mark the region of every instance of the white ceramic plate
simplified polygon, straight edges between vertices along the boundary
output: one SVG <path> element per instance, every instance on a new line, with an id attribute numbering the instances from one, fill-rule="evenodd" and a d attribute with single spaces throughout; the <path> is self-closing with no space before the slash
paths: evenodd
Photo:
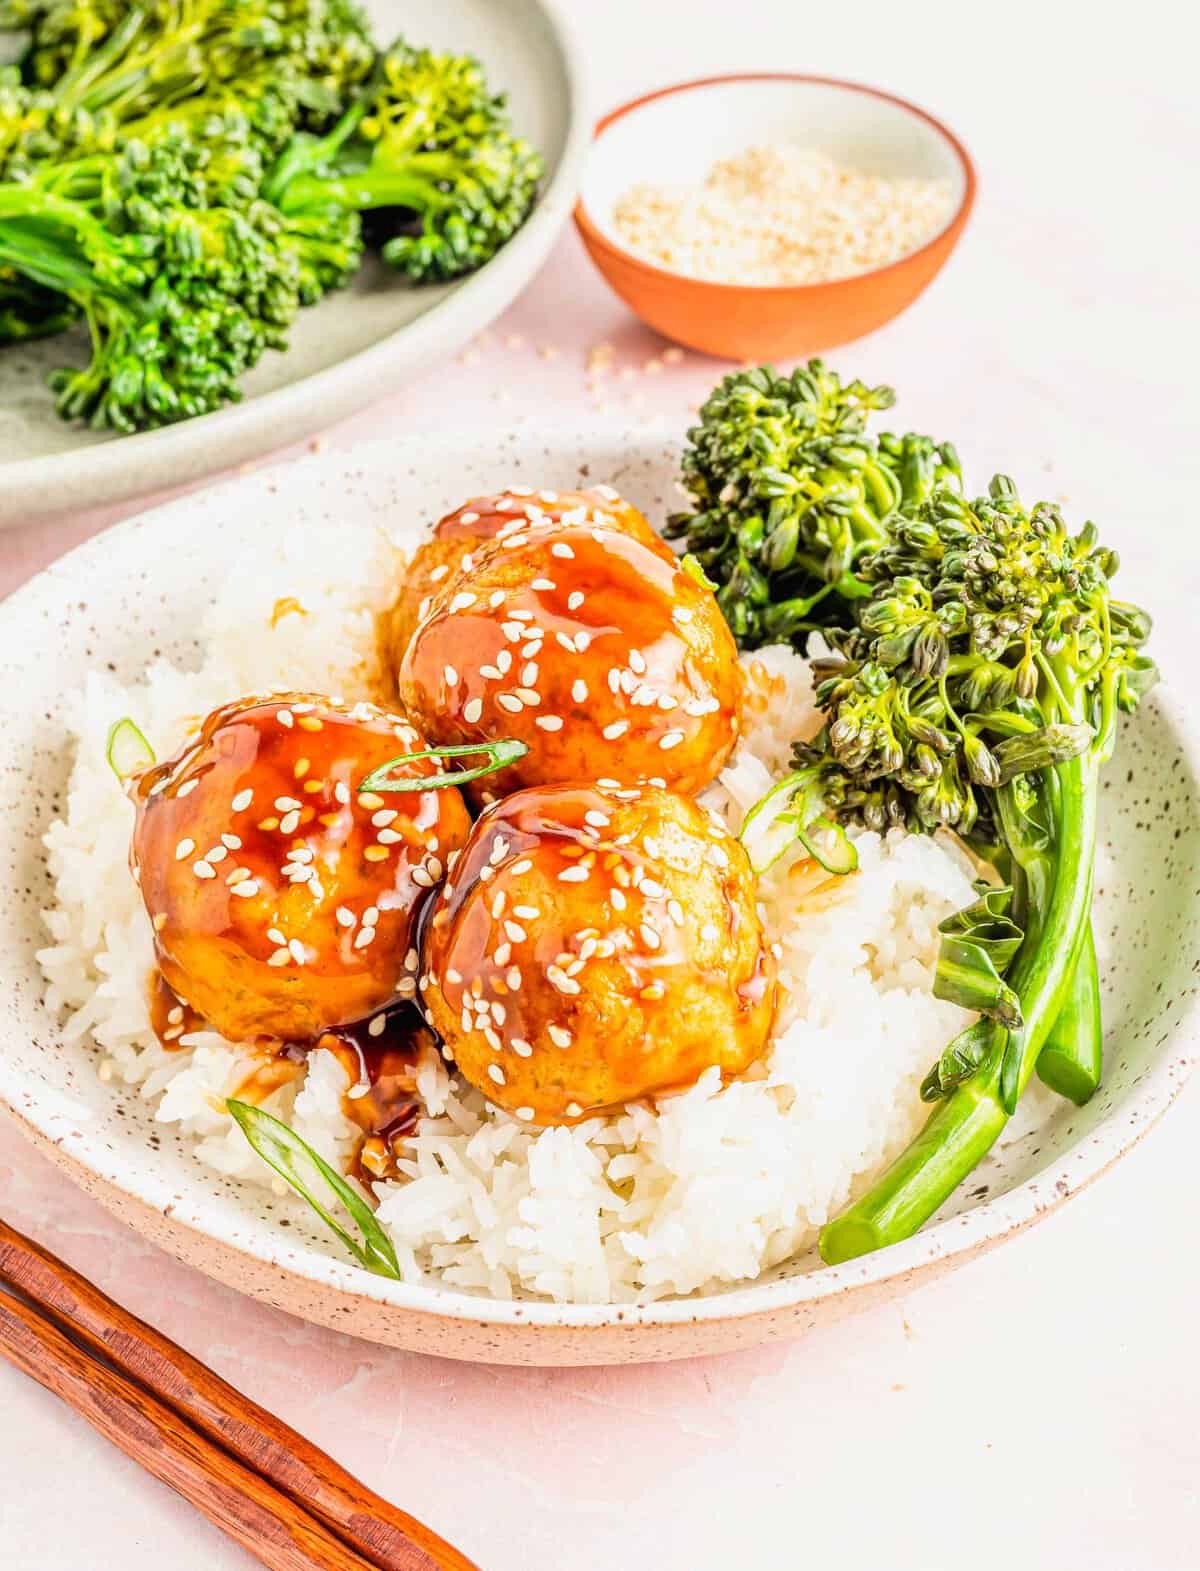
<path id="1" fill-rule="evenodd" d="M 227 1181 L 202 1166 L 136 1096 L 100 1082 L 90 1052 L 67 1047 L 43 1008 L 34 952 L 42 941 L 38 913 L 49 897 L 40 837 L 60 806 L 69 765 L 61 719 L 62 696 L 98 664 L 132 680 L 156 652 L 190 664 L 198 654 L 190 633 L 244 539 L 247 519 L 265 533 L 306 530 L 329 541 L 332 571 L 338 531 L 354 521 L 419 510 L 431 520 L 469 495 L 515 483 L 561 488 L 608 479 L 658 521 L 671 506 L 678 453 L 631 434 L 587 435 L 545 431 L 373 445 L 247 476 L 120 525 L 67 556 L 0 606 L 0 871 L 8 897 L 0 904 L 0 1098 L 37 1145 L 115 1213 L 182 1259 L 250 1294 L 300 1315 L 373 1340 L 461 1358 L 534 1364 L 615 1362 L 690 1356 L 787 1336 L 890 1296 L 1001 1241 L 1092 1179 L 1131 1147 L 1178 1092 L 1196 1056 L 1194 959 L 1200 915 L 1193 870 L 1200 864 L 1200 750 L 1194 729 L 1167 688 L 1155 693 L 1132 723 L 1104 793 L 1103 836 L 1109 860 L 1096 918 L 1113 957 L 1105 978 L 1108 1029 L 1105 1086 L 1084 1111 L 1060 1103 L 991 1156 L 934 1225 L 903 1245 L 831 1270 L 810 1259 L 788 1263 L 757 1283 L 708 1297 L 617 1308 L 508 1302 L 382 1280 L 343 1262 L 326 1235 L 309 1229 L 303 1207 Z"/>
<path id="2" fill-rule="evenodd" d="M 590 127 L 581 81 L 580 58 L 555 0 L 367 0 L 380 41 L 402 32 L 418 43 L 473 52 L 484 61 L 493 84 L 508 91 L 515 125 L 543 152 L 548 169 L 537 206 L 526 224 L 496 258 L 479 272 L 451 285 L 411 288 L 378 263 L 363 268 L 350 287 L 300 315 L 286 353 L 269 353 L 246 380 L 244 402 L 200 419 L 130 437 L 81 430 L 56 416 L 45 374 L 63 361 L 63 343 L 55 339 L 0 351 L 0 527 L 181 484 L 254 457 L 319 430 L 402 385 L 409 377 L 450 354 L 507 308 L 543 262 L 574 201 Z"/>

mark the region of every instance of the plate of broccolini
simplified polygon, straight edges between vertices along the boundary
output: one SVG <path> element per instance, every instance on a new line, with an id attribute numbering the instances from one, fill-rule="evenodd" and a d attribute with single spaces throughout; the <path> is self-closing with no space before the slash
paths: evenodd
<path id="1" fill-rule="evenodd" d="M 512 0 L 500 14 L 485 0 L 374 0 L 361 10 L 356 0 L 92 0 L 0 0 L 0 526 L 201 476 L 313 432 L 450 352 L 504 310 L 540 264 L 569 209 L 587 136 L 576 57 L 551 0 Z"/>

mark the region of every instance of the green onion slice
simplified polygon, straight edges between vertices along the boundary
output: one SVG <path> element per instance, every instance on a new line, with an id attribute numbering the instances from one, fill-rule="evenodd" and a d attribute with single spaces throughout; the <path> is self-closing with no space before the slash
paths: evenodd
<path id="1" fill-rule="evenodd" d="M 841 825 L 821 812 L 822 801 L 819 778 L 813 770 L 801 770 L 786 776 L 752 807 L 744 820 L 739 837 L 747 851 L 754 871 L 761 875 L 770 869 L 797 840 L 804 849 L 826 872 L 842 876 L 858 869 L 857 849 Z"/>
<path id="2" fill-rule="evenodd" d="M 524 742 L 512 738 L 469 745 L 440 747 L 401 755 L 386 762 L 363 779 L 358 788 L 360 792 L 412 792 L 461 785 L 486 776 L 515 763 L 529 752 L 529 747 Z M 433 758 L 452 758 L 485 754 L 488 761 L 472 770 L 453 770 L 426 776 L 394 777 L 393 772 L 415 762 Z"/>
<path id="3" fill-rule="evenodd" d="M 225 1105 L 256 1153 L 300 1195 L 364 1268 L 376 1274 L 399 1280 L 401 1274 L 393 1245 L 366 1202 L 356 1190 L 287 1125 L 253 1104 L 231 1098 Z M 361 1233 L 361 1242 L 336 1220 L 318 1194 L 322 1184 L 345 1209 Z"/>
<path id="4" fill-rule="evenodd" d="M 155 764 L 156 755 L 143 733 L 129 717 L 122 717 L 109 728 L 106 745 L 106 759 L 117 778 L 123 782 Z"/>

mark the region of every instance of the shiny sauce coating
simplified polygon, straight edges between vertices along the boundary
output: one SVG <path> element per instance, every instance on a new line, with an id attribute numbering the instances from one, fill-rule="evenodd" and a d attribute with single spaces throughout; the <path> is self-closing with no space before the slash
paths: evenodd
<path id="1" fill-rule="evenodd" d="M 153 928 L 159 969 L 180 1002 L 232 1041 L 312 1041 L 325 1031 L 359 1020 L 414 991 L 416 958 L 412 940 L 415 912 L 442 875 L 445 858 L 465 840 L 470 817 L 453 787 L 386 795 L 358 790 L 365 775 L 396 756 L 424 748 L 424 741 L 408 722 L 364 704 L 345 709 L 311 695 L 296 694 L 244 700 L 215 711 L 176 757 L 141 774 L 133 790 L 137 814 L 130 857 Z M 415 778 L 437 771 L 437 759 L 405 766 Z"/>
<path id="2" fill-rule="evenodd" d="M 602 525 L 541 527 L 520 521 L 479 553 L 471 569 L 438 597 L 408 645 L 399 673 L 400 700 L 437 742 L 462 744 L 511 736 L 528 744 L 528 757 L 488 780 L 477 793 L 484 802 L 526 785 L 575 780 L 649 781 L 697 792 L 714 777 L 738 738 L 741 680 L 734 641 L 710 591 L 676 565 L 628 535 Z"/>
<path id="3" fill-rule="evenodd" d="M 423 912 L 420 999 L 460 1071 L 492 1100 L 530 1122 L 567 1123 L 638 1097 L 686 1088 L 711 1066 L 730 1074 L 743 1071 L 766 1046 L 774 1008 L 774 967 L 755 907 L 755 883 L 741 848 L 721 822 L 687 799 L 657 789 L 562 785 L 519 791 L 484 812 L 435 901 Z"/>

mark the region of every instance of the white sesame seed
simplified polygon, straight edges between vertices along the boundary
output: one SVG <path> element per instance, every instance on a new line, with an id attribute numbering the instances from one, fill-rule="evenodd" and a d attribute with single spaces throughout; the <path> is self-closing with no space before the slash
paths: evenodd
<path id="1" fill-rule="evenodd" d="M 639 926 L 640 935 L 648 947 L 655 950 L 659 948 L 661 943 L 660 934 L 652 927 L 644 923 Z"/>
<path id="2" fill-rule="evenodd" d="M 528 936 L 526 930 L 519 924 L 510 920 L 504 920 L 504 929 L 506 936 L 514 943 L 524 942 Z"/>
<path id="3" fill-rule="evenodd" d="M 496 1064 L 489 1064 L 487 1068 L 487 1073 L 492 1080 L 499 1085 L 503 1085 L 507 1082 L 502 1068 Z"/>
<path id="4" fill-rule="evenodd" d="M 546 731 L 552 732 L 562 730 L 563 722 L 560 717 L 552 715 L 543 715 L 535 717 L 535 725 Z"/>
<path id="5" fill-rule="evenodd" d="M 521 684 L 527 688 L 533 688 L 537 683 L 539 672 L 538 664 L 534 661 L 529 661 L 523 668 L 521 675 Z"/>
<path id="6" fill-rule="evenodd" d="M 482 712 L 482 702 L 478 697 L 468 701 L 463 710 L 464 720 L 472 724 L 480 719 Z"/>
<path id="7" fill-rule="evenodd" d="M 558 966 L 552 965 L 547 968 L 547 977 L 556 990 L 567 995 L 579 994 L 581 990 L 579 983 L 570 977 Z"/>
<path id="8" fill-rule="evenodd" d="M 368 946 L 374 939 L 376 935 L 376 928 L 364 925 L 360 927 L 355 937 L 353 947 L 357 950 Z"/>
<path id="9" fill-rule="evenodd" d="M 288 942 L 287 948 L 292 958 L 296 964 L 301 965 L 306 962 L 306 953 L 302 942 L 297 938 L 291 938 Z"/>
<path id="10" fill-rule="evenodd" d="M 618 887 L 613 887 L 610 892 L 610 898 L 614 908 L 619 911 L 625 911 L 627 907 L 627 899 L 623 891 Z"/>
<path id="11" fill-rule="evenodd" d="M 684 912 L 681 904 L 677 899 L 673 898 L 667 901 L 667 909 L 672 921 L 678 926 L 682 926 L 684 919 Z"/>
<path id="12" fill-rule="evenodd" d="M 572 611 L 579 609 L 583 605 L 585 598 L 583 591 L 574 591 L 568 596 L 567 605 L 568 609 Z"/>
<path id="13" fill-rule="evenodd" d="M 287 947 L 283 946 L 275 950 L 268 958 L 267 964 L 274 967 L 278 967 L 288 964 L 291 957 Z"/>
<path id="14" fill-rule="evenodd" d="M 500 590 L 495 590 L 489 597 L 489 605 L 491 609 L 496 609 L 504 603 L 506 596 L 504 591 Z"/>
<path id="15" fill-rule="evenodd" d="M 379 830 L 376 838 L 380 844 L 387 845 L 399 843 L 403 840 L 403 835 L 398 831 L 388 827 L 384 827 Z"/>
<path id="16" fill-rule="evenodd" d="M 513 908 L 514 915 L 528 921 L 536 920 L 540 914 L 539 908 L 529 905 L 520 905 Z"/>
<path id="17" fill-rule="evenodd" d="M 426 858 L 425 867 L 435 882 L 440 881 L 444 872 L 444 868 L 441 859 L 434 855 L 431 855 Z"/>
<path id="18" fill-rule="evenodd" d="M 374 813 L 371 818 L 372 825 L 378 827 L 385 827 L 394 821 L 397 816 L 397 809 L 383 808 Z"/>
<path id="19" fill-rule="evenodd" d="M 499 968 L 507 967 L 511 959 L 512 947 L 510 942 L 504 942 L 497 947 L 493 955 L 493 962 Z"/>
<path id="20" fill-rule="evenodd" d="M 186 837 L 178 842 L 175 851 L 176 860 L 182 860 L 194 852 L 195 848 L 195 840 Z"/>
<path id="21" fill-rule="evenodd" d="M 534 621 L 534 613 L 527 609 L 514 609 L 511 613 L 512 620 L 527 623 Z"/>
<path id="22" fill-rule="evenodd" d="M 487 681 L 496 681 L 501 680 L 502 676 L 507 669 L 507 666 L 494 665 L 488 664 L 480 667 L 480 675 Z"/>
<path id="23" fill-rule="evenodd" d="M 199 783 L 198 779 L 193 778 L 181 785 L 176 793 L 177 799 L 183 799 L 196 789 Z"/>
<path id="24" fill-rule="evenodd" d="M 290 729 L 294 727 L 294 714 L 288 709 L 285 708 L 278 711 L 276 717 L 278 723 L 286 728 Z"/>
<path id="25" fill-rule="evenodd" d="M 350 792 L 348 786 L 343 782 L 340 781 L 335 784 L 334 791 L 335 800 L 342 805 L 347 805 L 350 801 Z"/>
<path id="26" fill-rule="evenodd" d="M 445 684 L 450 687 L 457 686 L 458 680 L 458 674 L 455 668 L 451 665 L 447 664 L 444 668 L 443 673 Z"/>
<path id="27" fill-rule="evenodd" d="M 528 858 L 523 858 L 514 864 L 510 871 L 515 875 L 521 875 L 531 870 L 533 866 L 532 860 Z"/>
<path id="28" fill-rule="evenodd" d="M 275 945 L 286 945 L 286 939 L 284 935 L 278 928 L 272 927 L 267 930 L 267 936 Z"/>
<path id="29" fill-rule="evenodd" d="M 639 650 L 634 649 L 629 652 L 628 661 L 629 665 L 632 670 L 639 675 L 644 675 L 647 669 L 646 662 Z"/>
<path id="30" fill-rule="evenodd" d="M 574 553 L 570 545 L 565 542 L 557 541 L 551 545 L 551 554 L 560 559 L 570 560 L 574 558 Z"/>
<path id="31" fill-rule="evenodd" d="M 236 793 L 231 802 L 231 809 L 235 812 L 241 812 L 249 807 L 253 799 L 253 791 L 248 787 Z"/>
<path id="32" fill-rule="evenodd" d="M 556 590 L 557 586 L 555 582 L 544 577 L 540 577 L 533 580 L 530 586 L 533 591 L 550 592 Z"/>
<path id="33" fill-rule="evenodd" d="M 566 867 L 558 875 L 558 880 L 566 882 L 585 882 L 589 875 L 588 869 L 576 864 Z"/>
<path id="34" fill-rule="evenodd" d="M 291 810 L 280 820 L 279 829 L 283 835 L 290 835 L 299 826 L 300 814 L 298 810 Z"/>
<path id="35" fill-rule="evenodd" d="M 274 806 L 277 811 L 281 813 L 286 813 L 293 810 L 297 810 L 303 806 L 301 802 L 289 796 L 281 796 L 275 799 Z"/>
<path id="36" fill-rule="evenodd" d="M 257 894 L 259 886 L 255 879 L 241 881 L 231 887 L 230 894 L 242 898 L 250 898 Z"/>
<path id="37" fill-rule="evenodd" d="M 584 819 L 587 824 L 597 828 L 604 828 L 609 826 L 612 818 L 598 810 L 590 809 L 585 812 Z"/>
<path id="38" fill-rule="evenodd" d="M 222 845 L 218 845 L 209 849 L 205 854 L 205 859 L 213 864 L 219 863 L 228 856 L 228 849 Z"/>
<path id="39" fill-rule="evenodd" d="M 609 670 L 607 677 L 608 686 L 614 695 L 620 692 L 620 678 L 621 674 L 619 669 L 614 667 Z"/>
<path id="40" fill-rule="evenodd" d="M 522 710 L 523 706 L 521 699 L 510 693 L 502 693 L 496 696 L 499 706 L 509 713 L 519 714 Z"/>
<path id="41" fill-rule="evenodd" d="M 430 572 L 429 579 L 430 583 L 438 583 L 449 571 L 449 564 L 443 563 L 437 566 Z"/>
<path id="42" fill-rule="evenodd" d="M 659 741 L 660 748 L 664 750 L 668 750 L 674 747 L 684 740 L 684 732 L 677 730 L 672 730 L 663 735 Z"/>
<path id="43" fill-rule="evenodd" d="M 207 861 L 200 859 L 192 864 L 192 870 L 195 876 L 202 880 L 212 879 L 216 877 L 215 871 Z"/>
<path id="44" fill-rule="evenodd" d="M 514 1037 L 510 1039 L 510 1044 L 512 1048 L 518 1055 L 525 1058 L 531 1057 L 533 1053 L 532 1045 L 524 1039 L 519 1037 Z"/>
<path id="45" fill-rule="evenodd" d="M 571 1033 L 564 1028 L 552 1024 L 547 1027 L 548 1033 L 556 1046 L 563 1049 L 568 1048 L 572 1043 L 573 1039 Z"/>
<path id="46" fill-rule="evenodd" d="M 368 1034 L 373 1037 L 377 1037 L 383 1034 L 386 1028 L 387 1021 L 385 1015 L 381 1014 L 371 1019 L 368 1025 Z"/>
<path id="47" fill-rule="evenodd" d="M 224 833 L 220 837 L 222 844 L 227 848 L 231 850 L 241 849 L 242 841 L 240 837 L 234 834 Z"/>
<path id="48" fill-rule="evenodd" d="M 515 694 L 523 704 L 529 707 L 537 707 L 541 701 L 540 694 L 528 686 L 522 686 L 515 689 Z"/>
<path id="49" fill-rule="evenodd" d="M 378 923 L 379 917 L 379 909 L 375 906 L 370 906 L 363 912 L 362 919 L 363 926 L 374 926 Z"/>
<path id="50" fill-rule="evenodd" d="M 719 930 L 715 924 L 710 921 L 703 924 L 700 930 L 700 936 L 706 942 L 715 942 L 719 937 Z"/>
<path id="51" fill-rule="evenodd" d="M 588 698 L 588 690 L 586 682 L 580 678 L 576 678 L 572 685 L 571 695 L 574 702 L 579 703 L 583 703 Z"/>
<path id="52" fill-rule="evenodd" d="M 453 614 L 468 609 L 476 603 L 478 596 L 468 591 L 464 591 L 456 594 L 452 599 L 448 607 L 449 613 Z"/>
<path id="53" fill-rule="evenodd" d="M 624 720 L 620 720 L 610 724 L 603 728 L 602 735 L 606 740 L 616 740 L 628 730 L 628 722 Z"/>
<path id="54" fill-rule="evenodd" d="M 411 869 L 410 875 L 413 882 L 422 888 L 432 888 L 434 881 L 423 865 L 419 865 Z"/>

